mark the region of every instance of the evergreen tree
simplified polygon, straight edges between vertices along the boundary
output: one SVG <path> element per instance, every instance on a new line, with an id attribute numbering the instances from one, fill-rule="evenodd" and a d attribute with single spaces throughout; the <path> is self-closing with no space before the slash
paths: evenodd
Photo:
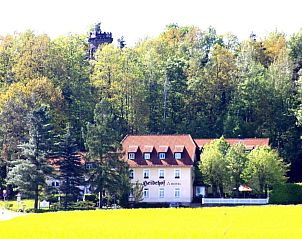
<path id="1" fill-rule="evenodd" d="M 76 138 L 71 134 L 72 129 L 69 123 L 68 124 L 63 135 L 60 137 L 60 141 L 57 144 L 57 152 L 54 154 L 60 159 L 58 162 L 59 169 L 59 173 L 61 181 L 60 189 L 65 195 L 64 206 L 67 207 L 69 199 L 75 201 L 80 194 L 80 190 L 79 186 L 83 185 L 84 181 L 84 166 L 82 162 L 81 163 L 81 158 L 79 154 L 79 147 L 76 142 Z"/>
<path id="2" fill-rule="evenodd" d="M 94 124 L 87 124 L 87 132 L 85 136 L 85 140 L 89 155 L 91 161 L 95 162 L 96 167 L 90 174 L 90 182 L 95 192 L 99 193 L 100 196 L 99 201 L 99 207 L 102 208 L 103 195 L 107 190 L 107 193 L 112 194 L 112 193 L 122 195 L 126 193 L 122 192 L 130 189 L 127 186 L 129 180 L 128 173 L 128 167 L 126 162 L 122 161 L 118 152 L 118 143 L 120 139 L 118 139 L 111 107 L 109 102 L 105 99 L 96 105 L 96 108 L 94 114 Z"/>
<path id="3" fill-rule="evenodd" d="M 34 209 L 37 210 L 38 208 L 39 193 L 43 187 L 46 183 L 46 177 L 51 174 L 52 169 L 49 165 L 47 161 L 46 157 L 49 153 L 49 149 L 52 148 L 51 144 L 51 126 L 49 123 L 50 120 L 48 114 L 48 110 L 47 106 L 41 106 L 28 115 L 29 129 L 29 137 L 28 142 L 23 144 L 19 146 L 20 151 L 20 155 L 19 159 L 14 162 L 12 162 L 13 166 L 9 171 L 7 177 L 7 184 L 11 184 L 23 193 L 29 192 L 34 194 Z"/>

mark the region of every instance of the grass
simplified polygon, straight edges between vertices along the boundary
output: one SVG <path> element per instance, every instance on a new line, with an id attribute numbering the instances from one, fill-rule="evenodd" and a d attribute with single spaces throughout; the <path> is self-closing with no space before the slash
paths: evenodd
<path id="1" fill-rule="evenodd" d="M 6 235 L 2 238 L 9 239 L 23 238 L 38 239 L 48 239 L 73 238 L 78 239 L 85 238 L 89 239 L 100 238 L 120 239 L 129 238 L 162 238 L 176 239 L 195 238 L 220 239 L 218 238 L 243 239 L 247 238 L 256 239 L 275 239 L 300 238 L 302 234 L 301 220 L 302 210 L 302 206 L 254 206 L 250 207 L 225 207 L 209 208 L 187 209 L 144 209 L 122 210 L 109 210 L 87 211 L 63 212 L 36 214 L 32 214 L 20 217 L 7 221 L 0 221 L 0 235 Z"/>
<path id="2" fill-rule="evenodd" d="M 17 211 L 23 209 L 23 207 L 24 205 L 26 210 L 27 209 L 34 208 L 34 200 L 30 200 L 31 199 L 27 200 L 22 200 L 21 202 L 13 201 L 6 201 L 5 204 L 2 200 L 0 203 L 0 208 L 4 206 L 2 205 L 5 205 L 5 207 L 11 209 L 9 210 Z"/>

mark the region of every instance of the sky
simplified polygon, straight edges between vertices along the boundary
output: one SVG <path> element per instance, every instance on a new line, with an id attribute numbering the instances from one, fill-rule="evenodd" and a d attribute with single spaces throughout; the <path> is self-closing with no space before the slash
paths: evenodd
<path id="1" fill-rule="evenodd" d="M 167 24 L 176 23 L 180 26 L 187 25 L 193 25 L 205 30 L 210 26 L 214 27 L 219 34 L 230 32 L 238 36 L 240 40 L 246 39 L 252 31 L 261 38 L 273 31 L 282 31 L 288 36 L 300 30 L 302 26 L 301 10 L 302 0 L 205 0 L 102 0 L 2 0 L 0 6 L 0 35 L 11 34 L 15 32 L 22 32 L 28 29 L 34 30 L 37 34 L 45 33 L 54 38 L 71 33 L 87 33 L 90 26 L 100 21 L 102 31 L 113 33 L 114 42 L 123 35 L 128 46 L 132 46 L 137 42 L 148 37 L 154 37 L 163 32 Z"/>

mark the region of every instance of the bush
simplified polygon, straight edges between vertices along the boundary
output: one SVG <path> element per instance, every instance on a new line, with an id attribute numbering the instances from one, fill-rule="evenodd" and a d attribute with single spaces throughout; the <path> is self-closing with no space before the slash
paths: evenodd
<path id="1" fill-rule="evenodd" d="M 76 202 L 72 202 L 68 203 L 67 208 L 64 207 L 64 204 L 58 203 L 54 203 L 50 205 L 50 209 L 51 211 L 70 210 L 95 210 L 95 204 L 94 202 L 86 201 L 80 201 Z"/>
<path id="2" fill-rule="evenodd" d="M 152 203 L 140 202 L 142 203 L 138 203 L 133 206 L 136 208 L 167 208 L 169 207 L 169 203 Z"/>
<path id="3" fill-rule="evenodd" d="M 275 187 L 272 191 L 270 195 L 270 203 L 275 204 L 298 204 L 302 203 L 302 184 L 286 183 L 288 184 L 283 184 Z"/>
<path id="4" fill-rule="evenodd" d="M 98 200 L 96 195 L 94 194 L 85 194 L 85 201 L 88 201 L 96 203 Z"/>

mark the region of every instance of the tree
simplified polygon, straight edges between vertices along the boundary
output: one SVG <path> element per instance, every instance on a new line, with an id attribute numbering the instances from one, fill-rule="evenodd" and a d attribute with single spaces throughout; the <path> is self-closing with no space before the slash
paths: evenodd
<path id="1" fill-rule="evenodd" d="M 143 190 L 144 188 L 142 184 L 137 180 L 133 186 L 132 189 L 132 193 L 131 191 L 133 198 L 135 204 L 136 204 L 143 200 Z"/>
<path id="2" fill-rule="evenodd" d="M 99 207 L 102 208 L 103 194 L 106 190 L 110 194 L 119 192 L 121 196 L 125 190 L 128 195 L 129 187 L 125 186 L 129 183 L 128 172 L 128 168 L 127 163 L 121 160 L 120 153 L 118 153 L 119 140 L 114 119 L 112 112 L 112 108 L 110 104 L 107 100 L 103 99 L 96 107 L 94 114 L 94 124 L 88 123 L 85 138 L 85 142 L 89 158 L 96 164 L 96 168 L 91 172 L 89 181 L 92 185 L 95 192 L 99 193 L 100 196 L 99 201 Z M 120 187 L 121 185 L 127 187 Z"/>
<path id="3" fill-rule="evenodd" d="M 261 146 L 251 151 L 247 157 L 248 159 L 247 165 L 243 172 L 243 177 L 248 185 L 254 190 L 258 193 L 262 194 L 266 194 L 268 187 L 273 187 L 278 184 L 286 182 L 287 179 L 285 175 L 288 170 L 288 165 L 286 165 L 280 157 L 277 151 L 272 149 L 267 146 Z"/>
<path id="4" fill-rule="evenodd" d="M 51 130 L 49 122 L 48 111 L 47 106 L 42 106 L 32 112 L 28 115 L 29 131 L 29 137 L 28 142 L 23 144 L 19 146 L 20 150 L 20 155 L 19 159 L 14 162 L 12 162 L 13 166 L 9 171 L 7 177 L 7 184 L 10 184 L 17 188 L 17 190 L 24 192 L 32 192 L 34 195 L 34 209 L 37 210 L 38 208 L 39 193 L 43 187 L 46 183 L 46 176 L 51 174 L 52 169 L 48 163 L 46 158 L 51 148 L 51 138 L 50 134 Z"/>
<path id="5" fill-rule="evenodd" d="M 1 146 L 3 151 L 2 154 L 5 157 L 4 160 L 9 161 L 14 155 L 17 150 L 17 146 L 23 142 L 28 138 L 29 124 L 27 124 L 27 117 L 36 109 L 37 109 L 43 105 L 49 105 L 48 112 L 50 118 L 55 122 L 54 127 L 59 128 L 62 121 L 64 121 L 64 116 L 61 112 L 62 108 L 62 97 L 61 90 L 55 86 L 51 81 L 46 78 L 42 78 L 29 81 L 28 83 L 17 83 L 11 84 L 4 94 L 0 94 L 0 122 L 1 126 L 0 131 L 0 140 L 2 144 Z"/>
<path id="6" fill-rule="evenodd" d="M 218 196 L 218 190 L 220 197 L 224 197 L 224 190 L 229 187 L 230 181 L 230 173 L 228 167 L 228 163 L 226 157 L 227 151 L 229 147 L 228 143 L 227 143 L 222 136 L 220 139 L 214 140 L 209 144 L 204 146 L 201 156 L 201 160 L 199 166 L 201 172 L 205 183 L 211 184 L 214 198 Z"/>
<path id="7" fill-rule="evenodd" d="M 228 169 L 230 172 L 232 188 L 236 188 L 236 194 L 237 198 L 239 196 L 239 192 L 238 190 L 239 186 L 243 183 L 242 174 L 246 166 L 247 160 L 247 153 L 244 151 L 246 150 L 244 145 L 240 143 L 233 145 L 230 146 L 226 155 L 226 159 L 228 163 Z"/>
<path id="8" fill-rule="evenodd" d="M 68 124 L 63 135 L 60 138 L 60 142 L 57 143 L 57 147 L 58 151 L 54 155 L 60 159 L 58 163 L 61 182 L 60 189 L 65 195 L 64 205 L 67 209 L 69 199 L 76 201 L 80 193 L 80 189 L 79 186 L 83 185 L 84 181 L 84 166 L 82 162 L 81 163 L 81 158 L 79 154 L 79 147 L 76 142 L 76 139 L 72 135 L 71 131 L 72 131 L 70 124 Z"/>

